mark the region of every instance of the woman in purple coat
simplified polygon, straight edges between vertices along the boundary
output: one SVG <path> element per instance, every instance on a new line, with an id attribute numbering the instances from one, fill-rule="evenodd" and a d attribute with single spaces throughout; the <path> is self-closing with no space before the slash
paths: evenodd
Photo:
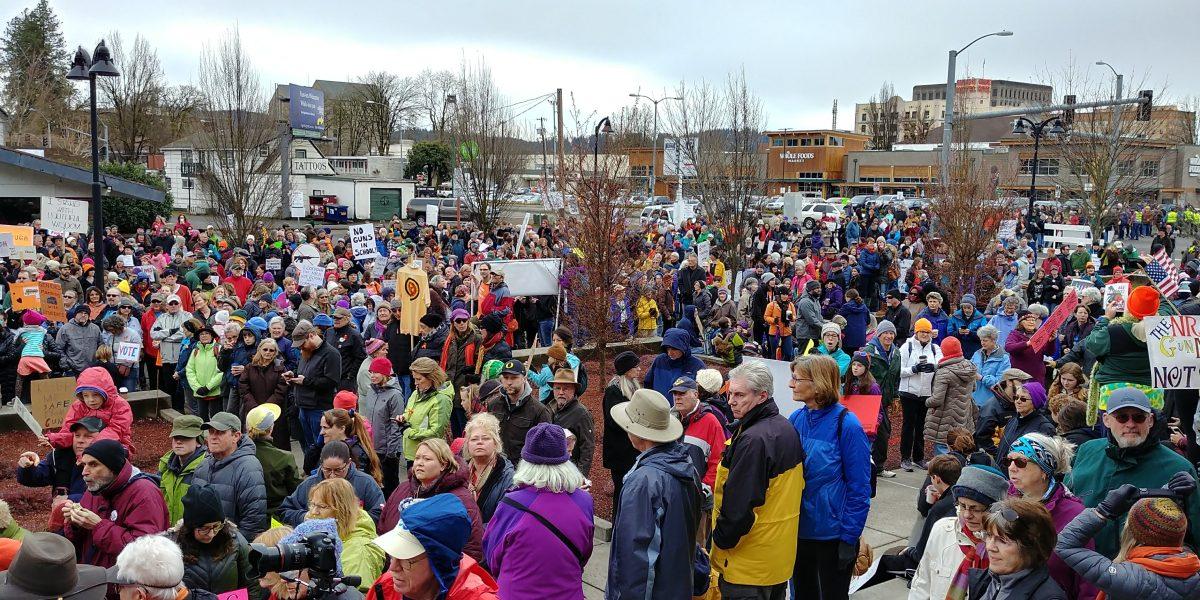
<path id="1" fill-rule="evenodd" d="M 541 423 L 529 430 L 521 454 L 521 460 L 513 477 L 514 490 L 501 499 L 486 530 L 483 543 L 486 567 L 498 580 L 501 600 L 542 600 L 546 599 L 583 600 L 582 570 L 592 552 L 593 520 L 593 499 L 582 488 L 584 477 L 571 461 L 564 428 L 551 423 Z"/>
<path id="2" fill-rule="evenodd" d="M 1018 313 L 1016 326 L 1009 335 L 1005 344 L 1005 350 L 1008 354 L 1012 368 L 1020 369 L 1031 376 L 1033 381 L 1044 384 L 1046 379 L 1045 349 L 1052 348 L 1048 342 L 1041 351 L 1035 350 L 1030 341 L 1039 328 L 1041 321 L 1037 314 L 1027 309 L 1023 309 Z"/>

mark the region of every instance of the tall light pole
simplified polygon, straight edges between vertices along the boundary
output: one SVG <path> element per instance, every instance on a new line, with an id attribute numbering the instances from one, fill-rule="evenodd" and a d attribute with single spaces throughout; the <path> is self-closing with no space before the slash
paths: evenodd
<path id="1" fill-rule="evenodd" d="M 1032 176 L 1029 190 L 1029 205 L 1026 220 L 1027 224 L 1032 224 L 1034 217 L 1036 190 L 1036 181 L 1037 173 L 1040 167 L 1038 155 L 1041 139 L 1047 135 L 1062 135 L 1067 131 L 1060 117 L 1054 116 L 1037 123 L 1025 117 L 1020 117 L 1014 122 L 1013 135 L 1024 135 L 1028 133 L 1034 140 L 1034 153 L 1030 171 Z"/>
<path id="2" fill-rule="evenodd" d="M 656 194 L 655 192 L 656 186 L 656 171 L 658 128 L 658 104 L 663 101 L 668 100 L 675 100 L 682 101 L 683 97 L 666 97 L 655 99 L 645 95 L 637 93 L 630 93 L 629 96 L 635 98 L 643 98 L 653 103 L 654 107 L 652 157 L 649 195 L 652 199 Z"/>
<path id="3" fill-rule="evenodd" d="M 985 38 L 993 36 L 1007 37 L 1013 35 L 1012 31 L 1002 30 L 980 36 L 958 50 L 949 50 L 947 77 L 945 92 L 945 103 L 943 125 L 943 136 L 941 152 L 941 167 L 940 180 L 943 186 L 948 185 L 950 156 L 954 123 L 953 114 L 956 79 L 956 63 L 957 55 L 963 52 L 975 43 Z"/>
<path id="4" fill-rule="evenodd" d="M 67 75 L 68 80 L 89 81 L 89 100 L 92 178 L 91 190 L 93 219 L 92 223 L 93 233 L 94 284 L 97 289 L 106 290 L 105 281 L 104 227 L 103 225 L 101 184 L 99 172 L 99 142 L 97 129 L 98 121 L 96 94 L 96 77 L 114 77 L 121 76 L 112 59 L 111 53 L 102 39 L 91 55 L 81 46 L 77 48 L 70 71 Z"/>
<path id="5" fill-rule="evenodd" d="M 1112 118 L 1113 138 L 1113 148 L 1115 153 L 1120 135 L 1120 124 L 1122 107 L 1114 105 Z M 1123 75 L 1117 72 L 1115 68 L 1110 64 L 1104 61 L 1096 61 L 1095 65 L 1108 67 L 1115 76 L 1115 87 L 1116 87 L 1114 99 L 1121 99 L 1123 92 Z"/>
<path id="6" fill-rule="evenodd" d="M 612 132 L 611 123 L 609 117 L 604 117 L 596 124 L 594 132 L 593 173 L 596 188 L 597 198 L 599 198 L 600 191 L 599 184 L 598 157 L 599 142 L 601 133 L 607 134 Z"/>

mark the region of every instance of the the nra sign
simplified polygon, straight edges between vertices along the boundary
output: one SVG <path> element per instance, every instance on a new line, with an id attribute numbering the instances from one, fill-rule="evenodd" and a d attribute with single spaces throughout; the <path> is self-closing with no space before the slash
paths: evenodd
<path id="1" fill-rule="evenodd" d="M 790 163 L 798 163 L 816 158 L 814 153 L 800 153 L 786 151 L 780 154 L 780 159 Z"/>

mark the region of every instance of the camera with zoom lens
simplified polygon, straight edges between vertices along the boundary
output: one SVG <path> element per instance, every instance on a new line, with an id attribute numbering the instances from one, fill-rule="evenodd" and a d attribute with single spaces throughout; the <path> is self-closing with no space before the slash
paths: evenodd
<path id="1" fill-rule="evenodd" d="M 318 598 L 335 597 L 349 587 L 357 587 L 361 582 L 361 578 L 356 576 L 337 577 L 338 558 L 335 540 L 326 532 L 317 532 L 300 541 L 292 543 L 281 543 L 273 547 L 252 543 L 248 558 L 252 569 L 251 577 L 260 577 L 264 574 L 273 572 L 282 574 L 293 571 L 307 570 L 309 574 L 309 581 L 306 585 L 310 588 L 310 597 Z"/>

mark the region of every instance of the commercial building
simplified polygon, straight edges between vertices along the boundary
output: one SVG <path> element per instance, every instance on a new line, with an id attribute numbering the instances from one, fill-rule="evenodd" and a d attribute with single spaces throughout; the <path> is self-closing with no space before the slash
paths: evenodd
<path id="1" fill-rule="evenodd" d="M 871 136 L 878 127 L 893 127 L 895 132 L 895 142 L 920 142 L 931 129 L 940 127 L 945 118 L 945 83 L 917 85 L 913 87 L 911 101 L 898 96 L 875 103 L 859 103 L 855 105 L 855 132 Z M 961 114 L 974 114 L 1005 108 L 1024 106 L 1045 106 L 1053 103 L 1053 89 L 1049 86 L 1022 82 L 976 78 L 967 78 L 956 81 L 955 95 L 956 113 Z"/>
<path id="2" fill-rule="evenodd" d="M 766 131 L 766 194 L 771 195 L 800 191 L 816 192 L 825 197 L 841 195 L 846 181 L 846 156 L 850 153 L 865 150 L 870 136 L 858 133 L 838 130 L 790 130 Z"/>
<path id="3" fill-rule="evenodd" d="M 31 153 L 0 146 L 0 202 L 3 206 L 4 216 L 0 221 L 11 224 L 30 221 L 38 216 L 42 196 L 90 200 L 92 177 L 90 169 L 67 164 L 44 158 Z M 164 192 L 146 185 L 101 173 L 101 181 L 107 196 L 162 202 L 165 197 Z"/>

